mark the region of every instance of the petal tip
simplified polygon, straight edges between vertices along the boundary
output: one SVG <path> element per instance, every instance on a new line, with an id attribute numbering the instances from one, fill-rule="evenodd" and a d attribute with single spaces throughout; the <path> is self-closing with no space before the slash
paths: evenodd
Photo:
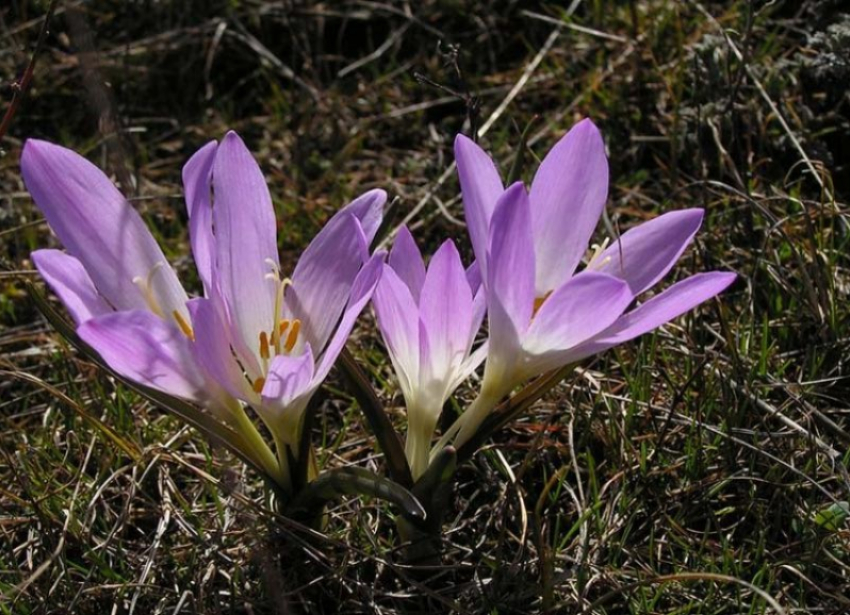
<path id="1" fill-rule="evenodd" d="M 705 214 L 705 210 L 701 208 L 689 208 L 673 213 L 677 214 L 680 221 L 683 225 L 688 227 L 693 230 L 690 232 L 695 233 L 701 227 Z"/>
<path id="2" fill-rule="evenodd" d="M 722 292 L 734 283 L 738 279 L 738 274 L 731 272 L 715 272 L 715 275 L 718 280 L 719 286 L 722 286 L 718 292 Z"/>
<path id="3" fill-rule="evenodd" d="M 526 192 L 525 188 L 525 184 L 521 181 L 516 181 L 507 188 L 503 194 L 502 198 L 516 198 L 520 194 Z"/>
<path id="4" fill-rule="evenodd" d="M 464 155 L 470 155 L 474 152 L 483 152 L 483 149 L 469 137 L 459 132 L 455 137 L 454 148 L 456 159 Z"/>
<path id="5" fill-rule="evenodd" d="M 21 155 L 21 166 L 25 168 L 41 161 L 45 155 L 49 155 L 54 149 L 60 147 L 48 141 L 30 138 L 25 140 Z"/>
<path id="6" fill-rule="evenodd" d="M 460 254 L 458 250 L 454 241 L 450 238 L 442 242 L 435 254 L 445 252 L 452 256 L 457 256 L 457 260 L 460 261 Z"/>
<path id="7" fill-rule="evenodd" d="M 601 137 L 601 133 L 593 120 L 589 117 L 585 117 L 574 125 L 573 130 L 577 129 L 582 131 L 586 131 L 589 133 L 599 134 Z"/>
<path id="8" fill-rule="evenodd" d="M 221 148 L 226 149 L 235 148 L 248 150 L 243 140 L 239 134 L 233 130 L 229 130 L 225 135 L 221 142 Z"/>

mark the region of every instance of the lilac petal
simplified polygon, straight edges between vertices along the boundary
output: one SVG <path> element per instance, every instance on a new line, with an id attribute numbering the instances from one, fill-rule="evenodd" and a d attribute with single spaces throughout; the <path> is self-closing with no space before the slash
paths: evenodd
<path id="1" fill-rule="evenodd" d="M 560 287 L 545 300 L 535 317 L 523 342 L 525 349 L 532 354 L 539 354 L 571 348 L 591 338 L 607 328 L 621 316 L 633 299 L 627 283 L 615 277 L 594 272 L 582 272 Z"/>
<path id="2" fill-rule="evenodd" d="M 213 181 L 215 200 L 213 211 L 218 282 L 234 326 L 241 334 L 245 347 L 255 356 L 259 356 L 259 333 L 275 326 L 274 315 L 277 282 L 268 277 L 279 265 L 276 241 L 276 223 L 270 195 L 260 168 L 240 138 L 233 132 L 229 132 L 218 147 L 213 169 Z"/>
<path id="3" fill-rule="evenodd" d="M 229 332 L 221 309 L 213 300 L 201 298 L 189 300 L 188 309 L 191 315 L 195 340 L 193 348 L 197 361 L 222 388 L 235 398 L 250 402 L 255 400 L 256 396 L 234 357 L 231 347 Z"/>
<path id="4" fill-rule="evenodd" d="M 451 240 L 446 240 L 431 258 L 422 291 L 419 314 L 421 323 L 428 337 L 428 353 L 420 349 L 420 364 L 423 371 L 422 376 L 424 381 L 445 381 L 463 360 L 468 346 L 473 316 L 473 298 L 457 248 Z"/>
<path id="5" fill-rule="evenodd" d="M 529 202 L 524 186 L 518 182 L 508 188 L 498 202 L 491 224 L 489 251 L 489 270 L 487 274 L 487 300 L 490 322 L 490 333 L 491 347 L 502 348 L 511 347 L 525 331 L 531 319 L 535 297 L 534 292 L 535 266 Z"/>
<path id="6" fill-rule="evenodd" d="M 537 268 L 536 288 L 537 296 L 543 296 L 562 285 L 572 274 L 583 257 L 606 202 L 608 189 L 608 165 L 603 141 L 597 128 L 588 118 L 574 126 L 549 152 L 541 163 L 531 185 L 530 196 Z"/>
<path id="7" fill-rule="evenodd" d="M 217 141 L 211 141 L 195 153 L 185 165 L 182 173 L 186 204 L 189 217 L 189 231 L 192 250 L 200 278 L 203 284 L 206 297 L 211 295 L 215 264 L 215 238 L 213 234 L 213 214 L 211 196 L 213 167 L 218 146 Z"/>
<path id="8" fill-rule="evenodd" d="M 497 202 L 504 191 L 504 186 L 494 163 L 487 153 L 471 140 L 460 133 L 455 140 L 454 148 L 464 207 L 465 217 L 476 258 L 480 265 L 483 274 L 486 278 L 490 222 L 496 207 Z"/>
<path id="9" fill-rule="evenodd" d="M 34 263 L 42 277 L 61 300 L 67 309 L 77 326 L 94 317 L 109 313 L 113 310 L 98 293 L 91 279 L 79 261 L 73 257 L 58 250 L 44 249 L 33 252 L 31 256 Z"/>
<path id="10" fill-rule="evenodd" d="M 303 414 L 316 388 L 312 384 L 315 364 L 311 346 L 307 343 L 302 354 L 295 356 L 277 355 L 270 366 L 266 383 L 262 391 L 262 403 L 256 406 L 258 413 L 276 437 L 291 447 L 297 446 L 300 438 Z"/>
<path id="11" fill-rule="evenodd" d="M 308 342 L 305 346 L 304 352 L 300 356 L 279 355 L 274 358 L 269 368 L 268 375 L 262 391 L 262 398 L 265 406 L 284 409 L 290 406 L 293 401 L 308 391 L 314 372 L 315 363 L 311 347 Z"/>
<path id="12" fill-rule="evenodd" d="M 50 143 L 31 139 L 26 142 L 21 161 L 22 172 L 26 185 L 37 205 L 70 255 L 78 259 L 103 297 L 118 310 L 150 309 L 169 316 L 175 309 L 185 313 L 186 294 L 157 244 L 139 215 L 104 174 L 89 161 L 72 151 Z M 154 294 L 146 297 L 141 284 L 134 283 L 134 278 L 154 286 Z"/>
<path id="13" fill-rule="evenodd" d="M 406 225 L 403 225 L 399 230 L 394 241 L 389 257 L 389 265 L 409 289 L 416 304 L 419 303 L 422 287 L 425 281 L 426 271 L 422 255 Z"/>
<path id="14" fill-rule="evenodd" d="M 467 353 L 471 350 L 477 335 L 482 325 L 487 308 L 486 297 L 486 290 L 482 283 L 482 278 L 480 268 L 476 260 L 466 269 L 466 277 L 473 295 L 472 314 L 472 322 L 470 327 Z"/>
<path id="15" fill-rule="evenodd" d="M 467 347 L 467 353 L 471 350 L 484 319 L 487 310 L 486 297 L 486 291 L 482 286 L 474 295 L 472 303 L 472 316 Z"/>
<path id="16" fill-rule="evenodd" d="M 686 209 L 665 214 L 627 231 L 619 240 L 604 251 L 589 268 L 619 277 L 627 281 L 634 295 L 638 295 L 653 286 L 670 270 L 690 243 L 701 224 L 704 213 L 702 209 Z"/>
<path id="17" fill-rule="evenodd" d="M 379 282 L 372 298 L 378 326 L 402 388 L 406 395 L 411 393 L 419 380 L 419 325 L 418 308 L 409 288 L 389 265 L 385 265 Z"/>
<path id="18" fill-rule="evenodd" d="M 612 326 L 595 339 L 579 348 L 583 357 L 591 355 L 649 332 L 681 315 L 725 290 L 736 278 L 736 274 L 727 272 L 707 272 L 694 275 L 669 287 L 659 294 L 623 316 Z"/>
<path id="19" fill-rule="evenodd" d="M 194 359 L 190 341 L 177 327 L 164 321 L 148 311 L 135 310 L 108 314 L 89 320 L 79 327 L 77 332 L 81 339 L 95 349 L 109 366 L 119 374 L 131 380 L 169 394 L 202 403 L 209 399 L 208 385 L 201 370 Z"/>
<path id="20" fill-rule="evenodd" d="M 480 267 L 477 261 L 473 261 L 473 263 L 467 268 L 466 273 L 467 280 L 474 295 L 479 291 L 483 281 Z"/>
<path id="21" fill-rule="evenodd" d="M 352 285 L 349 301 L 333 336 L 322 354 L 313 378 L 313 386 L 317 388 L 326 377 L 344 346 L 351 332 L 358 317 L 371 298 L 380 279 L 384 266 L 385 252 L 378 252 L 371 257 L 363 267 Z"/>
<path id="22" fill-rule="evenodd" d="M 349 213 L 355 216 L 361 224 L 366 240 L 367 246 L 371 244 L 383 220 L 383 209 L 387 199 L 387 195 L 385 191 L 380 189 L 373 189 L 363 194 L 347 205 L 335 215 Z"/>
<path id="23" fill-rule="evenodd" d="M 325 346 L 339 320 L 350 294 L 353 283 L 368 255 L 368 246 L 359 223 L 351 213 L 334 217 L 318 234 L 300 257 L 292 276 L 292 287 L 286 290 L 286 301 L 294 317 L 301 320 L 305 338 L 319 354 Z"/>
<path id="24" fill-rule="evenodd" d="M 453 391 L 464 381 L 469 378 L 487 357 L 489 350 L 489 343 L 486 341 L 467 356 L 456 373 L 454 379 L 449 386 L 449 391 Z"/>

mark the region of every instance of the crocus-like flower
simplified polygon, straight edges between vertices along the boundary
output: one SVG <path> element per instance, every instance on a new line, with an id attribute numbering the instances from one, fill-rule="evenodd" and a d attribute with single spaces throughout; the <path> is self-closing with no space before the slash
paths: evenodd
<path id="1" fill-rule="evenodd" d="M 386 194 L 378 189 L 364 194 L 335 215 L 305 250 L 289 279 L 281 274 L 276 239 L 276 222 L 269 192 L 259 167 L 239 137 L 231 131 L 220 144 L 211 142 L 196 153 L 183 170 L 192 249 L 206 297 L 190 300 L 140 216 L 100 170 L 73 151 L 42 141 L 28 140 L 22 156 L 22 172 L 29 191 L 67 252 L 40 249 L 32 254 L 37 269 L 70 311 L 80 337 L 97 351 L 116 372 L 136 382 L 200 404 L 245 436 L 270 472 L 269 450 L 246 416 L 240 401 L 252 406 L 268 426 L 278 445 L 279 478 L 287 482 L 287 446 L 294 456 L 304 408 L 329 371 L 378 281 L 384 257 L 369 257 L 368 247 L 381 221 Z"/>
<path id="2" fill-rule="evenodd" d="M 491 409 L 518 384 L 549 370 L 572 363 L 653 330 L 721 292 L 736 279 L 733 273 L 713 272 L 697 274 L 675 284 L 634 309 L 625 312 L 634 299 L 655 285 L 673 266 L 693 238 L 703 220 L 703 210 L 693 209 L 671 212 L 629 230 L 610 247 L 597 249 L 584 268 L 576 273 L 607 199 L 608 167 L 601 136 L 591 120 L 583 120 L 565 135 L 544 158 L 528 191 L 518 182 L 505 190 L 491 157 L 465 136 L 457 136 L 455 150 L 467 224 L 485 288 L 489 318 L 489 350 L 480 394 L 440 443 L 446 443 L 456 432 L 458 446 L 470 438 Z"/>
<path id="3" fill-rule="evenodd" d="M 443 405 L 459 384 L 469 376 L 485 357 L 485 345 L 472 352 L 476 334 L 482 323 L 485 309 L 484 296 L 476 267 L 465 273 L 458 251 L 451 240 L 445 241 L 432 257 L 426 272 L 422 256 L 407 227 L 401 227 L 373 298 L 378 324 L 398 377 L 407 408 L 408 423 L 406 454 L 415 480 L 427 469 L 432 436 Z"/>

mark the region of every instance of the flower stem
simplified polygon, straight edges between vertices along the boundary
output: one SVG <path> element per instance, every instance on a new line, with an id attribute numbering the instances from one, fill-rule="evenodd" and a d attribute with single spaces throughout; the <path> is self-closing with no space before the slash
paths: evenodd
<path id="1" fill-rule="evenodd" d="M 408 426 L 405 447 L 405 454 L 409 463 L 412 476 L 414 481 L 418 480 L 428 468 L 431 441 L 436 427 L 437 416 L 414 406 L 408 408 Z"/>
<path id="2" fill-rule="evenodd" d="M 241 403 L 234 399 L 228 405 L 233 421 L 233 425 L 242 435 L 251 449 L 245 453 L 257 458 L 260 465 L 275 482 L 285 489 L 289 489 L 289 482 L 288 473 L 281 466 L 270 448 L 259 432 L 254 422 L 250 420 Z"/>

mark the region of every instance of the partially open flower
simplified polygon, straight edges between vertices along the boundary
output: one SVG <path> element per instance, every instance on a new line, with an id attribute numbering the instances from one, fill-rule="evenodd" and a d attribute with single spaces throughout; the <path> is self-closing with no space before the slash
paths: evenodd
<path id="1" fill-rule="evenodd" d="M 309 245 L 288 278 L 283 275 L 278 256 L 275 217 L 269 192 L 259 167 L 239 137 L 231 131 L 220 144 L 213 142 L 198 151 L 183 169 L 192 248 L 206 297 L 190 300 L 140 216 L 101 171 L 75 152 L 46 142 L 31 140 L 25 146 L 21 165 L 27 187 L 67 252 L 41 249 L 32 254 L 36 267 L 67 307 L 78 326 L 78 334 L 118 373 L 139 383 L 200 404 L 244 434 L 268 471 L 287 482 L 286 449 L 297 443 L 305 407 L 335 361 L 380 277 L 383 256 L 369 257 L 368 247 L 381 221 L 386 194 L 379 190 L 368 192 L 337 213 Z M 279 468 L 270 468 L 270 451 L 246 417 L 241 402 L 252 405 L 276 438 Z"/>
<path id="2" fill-rule="evenodd" d="M 476 269 L 467 274 L 454 243 L 447 239 L 432 257 L 426 271 L 422 256 L 407 228 L 401 227 L 373 299 L 379 327 L 401 385 L 407 408 L 408 424 L 406 454 L 415 480 L 427 469 L 432 437 L 444 404 L 460 383 L 466 379 L 485 357 L 486 345 L 473 352 L 472 347 L 483 320 L 485 304 Z"/>
<path id="3" fill-rule="evenodd" d="M 693 238 L 703 220 L 703 210 L 693 209 L 666 213 L 625 233 L 617 242 L 597 252 L 582 270 L 578 269 L 605 204 L 608 187 L 608 165 L 601 136 L 591 120 L 583 120 L 564 136 L 543 159 L 528 191 L 518 182 L 505 190 L 493 161 L 479 146 L 460 134 L 456 139 L 455 150 L 467 223 L 486 293 L 490 339 L 481 393 L 440 443 L 445 443 L 457 433 L 457 446 L 468 440 L 495 405 L 518 385 L 539 374 L 572 363 L 653 330 L 724 290 L 736 277 L 728 272 L 699 273 L 674 285 L 634 309 L 625 312 L 636 297 L 652 287 L 669 272 Z"/>

